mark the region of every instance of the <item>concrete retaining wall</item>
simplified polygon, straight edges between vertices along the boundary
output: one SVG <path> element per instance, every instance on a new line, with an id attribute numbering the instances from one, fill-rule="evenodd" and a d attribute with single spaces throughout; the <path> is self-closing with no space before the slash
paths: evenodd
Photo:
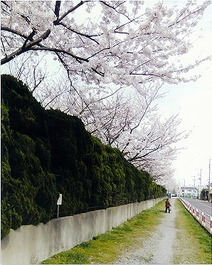
<path id="1" fill-rule="evenodd" d="M 3 239 L 1 243 L 1 249 L 2 263 L 0 264 L 7 265 L 11 264 L 14 265 L 21 265 L 38 263 L 61 251 L 65 251 L 81 243 L 89 240 L 96 236 L 112 229 L 146 209 L 150 208 L 163 199 L 156 199 L 140 202 L 142 203 L 134 203 L 106 209 L 102 210 L 93 211 L 72 216 L 54 219 L 45 224 L 40 224 L 36 226 L 30 225 L 25 225 L 16 230 L 11 230 L 8 236 Z"/>

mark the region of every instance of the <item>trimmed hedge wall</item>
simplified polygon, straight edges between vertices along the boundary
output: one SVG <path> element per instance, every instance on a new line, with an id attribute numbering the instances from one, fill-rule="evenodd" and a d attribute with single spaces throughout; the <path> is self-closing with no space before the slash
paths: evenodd
<path id="1" fill-rule="evenodd" d="M 2 211 L 1 218 L 2 238 L 6 236 L 11 228 L 16 229 L 24 224 L 37 224 L 41 222 L 45 223 L 56 216 L 56 204 L 59 192 L 63 194 L 63 203 L 60 207 L 60 216 L 71 215 L 97 209 L 150 199 L 152 195 L 160 197 L 165 195 L 165 189 L 153 182 L 150 175 L 137 169 L 125 159 L 119 150 L 107 145 L 103 145 L 100 140 L 90 135 L 85 129 L 81 119 L 65 114 L 58 110 L 45 110 L 34 98 L 25 85 L 12 76 L 2 75 L 2 184 L 1 188 L 2 196 Z"/>

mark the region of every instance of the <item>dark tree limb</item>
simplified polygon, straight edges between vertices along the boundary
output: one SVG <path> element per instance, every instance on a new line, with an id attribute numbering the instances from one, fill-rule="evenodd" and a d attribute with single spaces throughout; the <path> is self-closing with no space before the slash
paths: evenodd
<path id="1" fill-rule="evenodd" d="M 87 1 L 80 1 L 77 5 L 70 9 L 60 17 L 56 18 L 58 19 L 53 22 L 55 24 L 53 25 L 58 25 L 60 22 L 61 21 L 70 13 L 77 9 L 78 8 L 86 2 L 89 2 Z M 60 2 L 59 0 L 58 2 Z"/>
<path id="2" fill-rule="evenodd" d="M 48 30 L 38 38 L 35 40 L 34 40 L 27 44 L 24 41 L 24 45 L 15 51 L 11 53 L 11 54 L 7 56 L 7 55 L 1 60 L 1 64 L 4 64 L 10 61 L 16 57 L 17 56 L 32 49 L 32 47 L 38 44 L 42 41 L 48 37 L 51 31 L 49 30 Z"/>
<path id="3" fill-rule="evenodd" d="M 19 36 L 26 39 L 28 38 L 28 36 L 18 31 L 8 27 L 2 26 L 1 29 L 1 31 L 7 31 Z"/>
<path id="4" fill-rule="evenodd" d="M 57 18 L 59 18 L 60 9 L 61 1 L 56 1 L 55 6 L 55 11 L 54 12 Z"/>
<path id="5" fill-rule="evenodd" d="M 30 34 L 26 39 L 23 45 L 23 48 L 26 47 L 27 43 L 29 40 L 32 41 L 33 41 L 33 38 L 36 33 L 37 33 L 35 29 L 33 29 L 33 30 Z"/>

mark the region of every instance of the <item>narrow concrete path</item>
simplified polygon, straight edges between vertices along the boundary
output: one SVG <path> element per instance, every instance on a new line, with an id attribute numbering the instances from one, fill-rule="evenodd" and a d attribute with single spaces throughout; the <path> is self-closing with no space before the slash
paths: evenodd
<path id="1" fill-rule="evenodd" d="M 158 226 L 155 232 L 153 232 L 149 238 L 143 242 L 142 239 L 138 242 L 138 246 L 139 246 L 136 250 L 132 251 L 126 251 L 116 262 L 116 264 L 172 264 L 173 254 L 173 248 L 175 241 L 176 235 L 175 220 L 177 213 L 175 206 L 175 198 L 170 200 L 172 207 L 171 213 L 164 213 L 164 217 L 161 219 L 161 223 Z"/>

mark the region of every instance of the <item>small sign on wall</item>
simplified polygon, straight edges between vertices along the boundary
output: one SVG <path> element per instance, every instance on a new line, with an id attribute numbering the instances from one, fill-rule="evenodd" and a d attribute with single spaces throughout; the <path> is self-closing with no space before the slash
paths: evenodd
<path id="1" fill-rule="evenodd" d="M 59 194 L 59 197 L 57 201 L 57 205 L 62 205 L 62 194 Z"/>

